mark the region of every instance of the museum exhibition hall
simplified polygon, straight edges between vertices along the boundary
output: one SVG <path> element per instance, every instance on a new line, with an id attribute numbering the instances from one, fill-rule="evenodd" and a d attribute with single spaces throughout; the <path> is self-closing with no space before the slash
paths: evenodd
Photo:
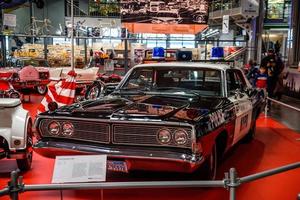
<path id="1" fill-rule="evenodd" d="M 98 200 L 134 200 L 149 199 L 180 200 L 197 199 L 220 200 L 247 200 L 251 199 L 270 200 L 300 199 L 300 52 L 300 0 L 0 0 L 0 200 L 75 200 L 79 199 Z"/>

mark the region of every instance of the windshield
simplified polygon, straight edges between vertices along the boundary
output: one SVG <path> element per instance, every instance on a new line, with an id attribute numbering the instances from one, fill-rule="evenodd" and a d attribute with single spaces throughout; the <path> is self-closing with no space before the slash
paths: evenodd
<path id="1" fill-rule="evenodd" d="M 221 85 L 221 72 L 218 70 L 202 68 L 201 69 L 197 68 L 184 67 L 180 68 L 169 68 L 163 67 L 161 68 L 139 68 L 135 69 L 121 87 L 120 90 L 145 91 L 151 91 L 155 92 L 159 91 L 178 92 L 187 92 L 192 91 L 193 93 L 197 92 L 197 94 L 205 96 L 222 96 Z"/>

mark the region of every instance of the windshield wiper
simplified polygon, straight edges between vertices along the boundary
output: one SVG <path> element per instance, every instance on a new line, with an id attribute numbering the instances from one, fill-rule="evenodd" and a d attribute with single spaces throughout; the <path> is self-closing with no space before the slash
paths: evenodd
<path id="1" fill-rule="evenodd" d="M 177 90 L 190 93 L 194 95 L 195 96 L 199 97 L 204 96 L 199 93 L 191 89 L 184 88 L 172 87 L 159 87 L 157 88 L 153 89 L 157 91 L 166 90 Z"/>

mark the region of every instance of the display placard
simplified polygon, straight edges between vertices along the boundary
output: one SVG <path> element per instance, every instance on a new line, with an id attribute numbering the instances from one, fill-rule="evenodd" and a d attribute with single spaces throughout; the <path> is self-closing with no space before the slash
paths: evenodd
<path id="1" fill-rule="evenodd" d="M 3 25 L 6 26 L 12 27 L 16 27 L 16 15 L 14 14 L 3 14 Z"/>
<path id="2" fill-rule="evenodd" d="M 75 156 L 57 156 L 55 162 L 54 170 L 52 179 L 52 183 L 62 183 L 83 182 L 95 182 L 106 181 L 107 155 L 89 155 L 85 156 L 81 155 L 77 155 Z"/>

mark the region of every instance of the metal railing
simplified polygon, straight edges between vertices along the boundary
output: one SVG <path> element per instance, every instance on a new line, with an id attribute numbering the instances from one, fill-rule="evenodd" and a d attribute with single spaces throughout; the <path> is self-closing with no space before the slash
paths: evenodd
<path id="1" fill-rule="evenodd" d="M 289 108 L 298 112 L 300 112 L 300 108 L 295 107 L 290 105 L 274 99 L 267 97 L 267 102 L 268 101 L 281 105 L 285 107 Z M 265 112 L 265 116 L 269 115 L 268 114 L 268 107 L 271 106 L 267 103 L 269 102 L 266 103 Z"/>
<path id="2" fill-rule="evenodd" d="M 122 5 L 118 2 L 101 2 L 89 1 L 87 6 L 89 7 L 85 9 L 84 9 L 79 5 L 74 5 L 74 16 L 79 17 L 92 17 L 111 18 L 120 18 L 121 14 L 120 12 L 121 6 Z M 71 2 L 72 1 L 68 0 L 66 2 L 66 16 L 71 16 Z"/>
<path id="3" fill-rule="evenodd" d="M 122 189 L 145 188 L 169 188 L 208 187 L 220 187 L 229 190 L 229 200 L 236 200 L 236 191 L 238 187 L 242 184 L 250 182 L 270 176 L 291 170 L 298 168 L 300 168 L 300 162 L 296 162 L 298 163 L 294 163 L 280 167 L 254 174 L 240 178 L 238 177 L 237 172 L 235 168 L 231 168 L 228 173 L 227 171 L 223 180 L 199 181 L 165 181 L 131 182 L 112 182 L 90 183 L 59 184 L 37 184 L 27 185 L 23 183 L 23 177 L 19 176 L 19 172 L 15 171 L 11 172 L 11 179 L 8 184 L 4 189 L 0 190 L 0 197 L 2 196 L 9 195 L 12 200 L 19 200 L 19 194 L 25 192 L 29 191 L 64 190 L 82 190 L 105 189 Z"/>

